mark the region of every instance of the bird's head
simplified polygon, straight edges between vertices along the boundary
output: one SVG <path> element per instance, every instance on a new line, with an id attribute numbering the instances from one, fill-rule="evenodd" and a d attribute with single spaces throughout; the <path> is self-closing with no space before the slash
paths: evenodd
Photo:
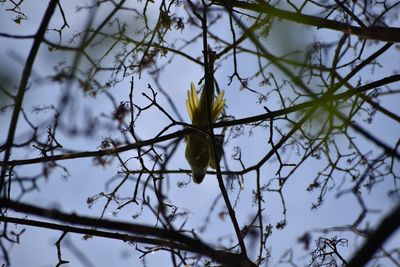
<path id="1" fill-rule="evenodd" d="M 192 176 L 194 183 L 199 184 L 202 182 L 205 176 L 205 173 L 198 173 L 192 172 Z"/>

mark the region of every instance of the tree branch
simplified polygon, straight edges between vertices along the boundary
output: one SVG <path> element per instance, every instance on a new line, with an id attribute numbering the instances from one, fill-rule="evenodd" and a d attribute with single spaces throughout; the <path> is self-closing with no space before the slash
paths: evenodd
<path id="1" fill-rule="evenodd" d="M 219 128 L 228 127 L 256 122 L 275 118 L 312 107 L 316 105 L 323 105 L 330 102 L 349 98 L 353 96 L 378 87 L 400 81 L 400 75 L 396 74 L 364 85 L 356 88 L 351 89 L 345 92 L 330 96 L 323 99 L 319 98 L 286 108 L 250 117 L 228 121 L 223 121 L 213 124 L 213 128 Z M 159 143 L 186 135 L 198 133 L 199 132 L 191 128 L 187 128 L 176 132 L 126 145 L 116 148 L 92 151 L 67 153 L 59 155 L 50 156 L 19 160 L 8 161 L 8 164 L 4 161 L 0 161 L 0 166 L 12 166 L 25 165 L 71 159 L 94 157 L 98 157 L 116 154 L 134 149 Z"/>
<path id="2" fill-rule="evenodd" d="M 306 25 L 314 26 L 318 28 L 322 28 L 340 31 L 349 35 L 355 35 L 365 39 L 377 40 L 387 42 L 393 42 L 397 43 L 400 42 L 400 28 L 392 27 L 381 27 L 377 26 L 363 27 L 357 27 L 345 23 L 304 14 L 292 12 L 276 8 L 266 3 L 261 3 L 257 4 L 233 0 L 228 1 L 226 0 L 214 0 L 215 4 L 231 7 L 241 8 L 259 13 L 263 13 L 298 23 Z"/>
<path id="3" fill-rule="evenodd" d="M 32 68 L 40 46 L 43 41 L 49 23 L 52 17 L 58 2 L 58 0 L 51 0 L 49 3 L 44 15 L 41 23 L 37 31 L 30 51 L 25 64 L 15 100 L 15 104 L 12 115 L 10 125 L 9 124 L 7 139 L 5 145 L 5 152 L 3 160 L 4 164 L 2 164 L 3 168 L 1 169 L 0 178 L 0 194 L 5 184 L 5 178 L 7 170 L 7 164 L 9 160 L 16 130 L 20 111 L 21 111 L 23 101 L 25 93 L 29 78 L 31 74 Z"/>
<path id="4" fill-rule="evenodd" d="M 49 219 L 60 221 L 66 223 L 76 224 L 96 228 L 100 228 L 134 234 L 153 236 L 168 240 L 165 244 L 171 245 L 171 241 L 176 242 L 182 249 L 189 245 L 190 251 L 207 256 L 221 263 L 228 264 L 231 266 L 242 266 L 242 259 L 241 255 L 215 250 L 199 240 L 190 237 L 176 231 L 172 231 L 140 224 L 136 224 L 86 217 L 73 214 L 66 214 L 54 209 L 45 209 L 31 205 L 17 202 L 3 198 L 0 198 L 0 208 L 4 209 L 12 209 L 18 212 L 34 215 Z M 30 221 L 29 225 L 41 227 L 49 227 L 53 229 L 80 233 L 84 233 L 83 228 L 62 226 L 55 224 L 47 224 L 42 222 Z M 94 234 L 105 237 L 112 237 L 109 232 L 91 230 L 88 234 Z M 135 237 L 135 241 L 150 242 L 156 243 L 156 240 L 142 237 Z M 22 222 L 11 217 L 1 216 L 0 221 L 12 221 L 16 223 Z M 127 236 L 120 233 L 114 233 L 115 239 L 132 238 L 132 236 Z M 22 224 L 28 224 L 28 220 L 27 222 Z"/>
<path id="5" fill-rule="evenodd" d="M 396 230 L 400 227 L 400 202 L 382 221 L 377 228 L 372 234 L 368 236 L 368 238 L 364 244 L 359 251 L 355 254 L 347 266 L 351 267 L 361 267 L 366 265 L 371 258 L 376 252 L 392 234 L 394 234 Z"/>

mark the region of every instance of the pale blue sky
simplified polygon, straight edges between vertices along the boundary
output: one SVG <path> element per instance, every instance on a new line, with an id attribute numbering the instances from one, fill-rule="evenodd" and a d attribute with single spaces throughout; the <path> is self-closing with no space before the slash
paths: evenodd
<path id="1" fill-rule="evenodd" d="M 266 245 L 272 249 L 272 263 L 276 263 L 287 248 L 295 248 L 295 260 L 304 263 L 307 252 L 300 250 L 296 240 L 307 230 L 351 224 L 359 214 L 359 206 L 351 194 L 336 199 L 336 189 L 328 193 L 324 205 L 315 211 L 310 211 L 311 203 L 317 199 L 317 193 L 308 193 L 306 189 L 318 171 L 324 166 L 322 162 L 310 158 L 287 183 L 284 190 L 287 212 L 288 226 L 283 230 L 275 230 Z M 87 208 L 86 199 L 105 190 L 105 184 L 119 169 L 116 161 L 106 168 L 93 166 L 93 159 L 79 159 L 59 162 L 69 169 L 70 175 L 67 180 L 62 178 L 63 173 L 57 170 L 48 181 L 39 183 L 40 191 L 28 194 L 21 200 L 43 207 L 58 207 L 65 212 L 75 212 L 82 215 L 98 217 L 105 201 L 98 201 L 92 209 Z M 35 62 L 31 85 L 24 102 L 24 107 L 34 121 L 40 122 L 53 113 L 32 114 L 32 106 L 57 105 L 60 94 L 66 85 L 48 82 L 48 76 L 54 74 L 54 65 L 61 60 L 71 61 L 71 54 L 49 52 L 46 46 L 42 46 L 39 56 Z M 181 211 L 190 211 L 190 217 L 184 228 L 198 230 L 216 196 L 220 194 L 216 179 L 209 175 L 201 185 L 191 183 L 179 189 L 177 182 L 190 179 L 185 175 L 171 175 L 168 197 Z M 54 266 L 56 262 L 56 249 L 54 243 L 61 233 L 28 227 L 19 244 L 12 248 L 11 258 L 12 266 Z M 138 266 L 140 254 L 134 247 L 119 241 L 96 238 L 85 241 L 80 235 L 68 234 L 69 238 L 88 258 L 96 266 Z M 316 31 L 310 28 L 289 23 L 278 22 L 265 45 L 270 51 L 279 55 L 295 48 L 301 52 L 314 40 L 336 40 L 340 33 L 323 30 Z M 197 82 L 202 76 L 202 68 L 177 55 L 172 64 L 161 73 L 161 84 L 170 94 L 185 122 L 189 122 L 185 104 L 186 93 L 191 81 Z M 214 76 L 226 93 L 227 113 L 238 118 L 257 115 L 264 113 L 263 105 L 257 104 L 257 96 L 241 90 L 237 80 L 228 86 L 228 77 L 232 72 L 231 60 L 222 62 Z M 239 138 L 231 139 L 224 149 L 232 170 L 240 170 L 240 165 L 230 159 L 235 146 L 241 146 L 245 164 L 248 166 L 258 161 L 268 149 L 269 131 L 256 129 L 251 137 L 246 133 Z M 0 57 L 3 64 L 0 74 L 14 75 L 16 85 L 32 40 L 16 40 L 0 38 Z M 12 22 L 4 6 L 0 6 L 0 31 L 19 35 L 35 33 L 46 5 L 47 1 L 25 1 L 22 7 L 30 18 L 19 26 Z M 93 115 L 104 113 L 110 115 L 114 109 L 105 95 L 84 98 L 74 83 L 71 88 L 79 99 L 72 113 L 81 125 L 85 110 L 90 109 Z M 244 187 L 236 207 L 237 216 L 240 224 L 248 223 L 257 210 L 252 201 L 252 192 L 255 188 L 255 172 L 244 175 Z M 169 123 L 168 119 L 157 110 L 153 109 L 143 114 L 137 122 L 137 132 L 142 139 L 152 138 Z M 234 236 L 233 228 L 228 217 L 222 220 L 217 214 L 225 209 L 221 198 L 212 215 L 208 231 L 200 236 L 203 240 L 212 242 L 223 236 Z M 368 125 L 359 121 L 361 125 L 391 145 L 399 138 L 400 127 L 378 112 L 372 125 Z M 96 150 L 103 138 L 109 135 L 105 130 L 88 139 L 70 137 L 60 133 L 58 137 L 66 148 L 79 151 Z M 379 184 L 371 193 L 363 196 L 371 208 L 381 210 L 384 214 L 397 201 L 386 196 L 387 189 L 392 185 L 390 181 Z M 85 24 L 85 12 L 76 13 L 74 7 L 79 1 L 62 1 L 71 29 L 67 30 L 64 40 L 79 32 Z M 281 201 L 277 193 L 265 193 L 265 212 L 264 223 L 275 224 L 283 219 Z M 371 77 L 364 77 L 364 82 L 388 76 L 398 69 L 398 52 L 393 48 L 383 55 L 383 68 L 377 69 Z M 152 79 L 144 72 L 140 80 L 135 76 L 135 100 L 138 105 L 145 105 L 146 100 L 140 93 L 147 92 L 147 83 L 158 89 Z M 239 55 L 239 71 L 244 78 L 257 70 L 256 58 Z M 128 100 L 130 77 L 110 90 L 117 103 Z M 105 218 L 132 222 L 131 215 L 139 211 L 139 207 L 130 206 L 115 217 L 112 213 L 116 207 L 112 205 Z M 170 169 L 189 168 L 183 156 L 185 144 L 181 143 L 169 166 Z M 145 256 L 148 266 L 160 266 L 171 257 L 164 251 Z M 262 183 L 266 184 L 269 179 L 274 178 L 277 165 L 273 163 L 262 167 Z M 65 246 L 63 250 L 63 258 L 72 262 L 64 266 L 84 266 Z M 390 110 L 397 112 L 398 97 L 386 97 L 380 103 Z M 154 225 L 156 219 L 148 211 L 144 211 L 136 222 Z M 224 24 L 212 29 L 230 42 L 230 32 Z M 35 174 L 42 170 L 37 166 L 28 166 L 16 169 L 18 173 Z M 15 151 L 12 159 L 37 157 L 39 153 Z M 199 33 L 189 26 L 181 33 L 175 31 L 174 36 L 187 37 Z M 166 99 L 159 92 L 157 100 L 169 113 L 174 114 Z M 135 183 L 129 182 L 121 190 L 121 195 L 128 196 L 132 194 Z M 26 124 L 20 119 L 17 140 L 25 139 Z M 272 110 L 280 108 L 276 94 L 265 104 Z M 201 47 L 200 43 L 184 51 L 201 56 Z M 370 142 L 360 139 L 359 143 L 364 150 L 374 148 Z M 2 113 L 0 119 L 1 125 L 8 125 L 9 113 Z M 340 248 L 345 257 L 353 252 L 353 246 Z M 7 127 L 0 127 L 0 142 L 5 139 Z M 54 28 L 61 23 L 58 11 L 52 22 Z M 228 192 L 233 203 L 238 193 L 238 185 L 234 191 Z M 380 217 L 372 215 L 369 221 L 375 226 Z M 348 237 L 350 242 L 354 241 L 353 236 L 343 233 L 336 233 L 340 237 Z M 120 154 L 126 159 L 137 154 L 130 152 Z M 122 140 L 121 135 L 113 132 L 112 138 Z M 371 52 L 382 44 L 365 48 Z M 281 77 L 278 71 L 271 66 L 270 71 Z M 129 166 L 134 169 L 140 166 L 132 161 Z M 258 249 L 248 252 L 254 258 Z M 101 17 L 107 10 L 101 10 L 97 17 Z M 340 174 L 335 180 L 339 184 L 342 178 Z M 362 240 L 358 238 L 356 242 L 359 246 Z M 348 188 L 349 184 L 345 183 L 342 188 Z M 295 162 L 295 155 L 290 157 Z M 181 129 L 175 126 L 174 131 Z"/>

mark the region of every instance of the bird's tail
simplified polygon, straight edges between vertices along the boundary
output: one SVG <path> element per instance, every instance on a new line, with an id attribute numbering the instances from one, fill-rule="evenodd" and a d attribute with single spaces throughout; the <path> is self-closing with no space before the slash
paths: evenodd
<path id="1" fill-rule="evenodd" d="M 205 91 L 207 89 L 204 88 L 199 101 L 198 94 L 194 84 L 191 82 L 191 88 L 188 92 L 188 98 L 186 102 L 187 109 L 191 120 L 193 125 L 199 127 L 207 125 L 208 117 L 207 106 L 209 102 L 206 99 L 208 95 Z M 218 96 L 214 100 L 214 94 L 210 100 L 211 108 L 210 107 L 211 114 L 211 122 L 214 123 L 222 112 L 225 104 L 224 92 L 222 89 Z"/>

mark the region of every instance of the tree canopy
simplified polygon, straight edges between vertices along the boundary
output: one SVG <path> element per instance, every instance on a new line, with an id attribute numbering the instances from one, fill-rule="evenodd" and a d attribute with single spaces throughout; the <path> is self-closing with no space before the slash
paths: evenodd
<path id="1" fill-rule="evenodd" d="M 64 1 L 3 0 L 0 6 L 0 112 L 0 256 L 3 266 L 272 266 L 400 266 L 400 246 L 398 229 L 400 225 L 400 115 L 399 110 L 400 52 L 400 1 L 377 0 L 361 1 L 326 0 L 322 1 L 152 0 L 127 1 L 123 0 Z M 206 154 L 205 165 L 210 165 L 203 180 L 193 181 L 193 163 Z M 193 119 L 198 96 L 204 95 L 203 120 Z"/>

